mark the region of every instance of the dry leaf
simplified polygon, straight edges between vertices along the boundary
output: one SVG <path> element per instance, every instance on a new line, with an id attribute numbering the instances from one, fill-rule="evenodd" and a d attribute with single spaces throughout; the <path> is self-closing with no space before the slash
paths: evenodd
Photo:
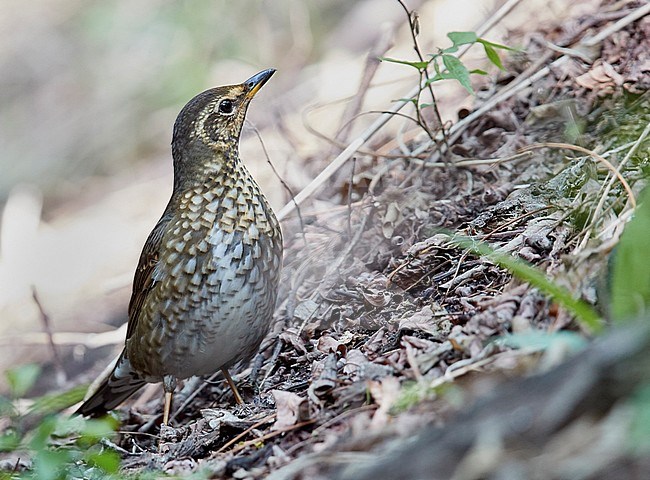
<path id="1" fill-rule="evenodd" d="M 339 358 L 344 357 L 347 349 L 345 345 L 336 339 L 329 335 L 324 335 L 319 338 L 316 348 L 321 352 L 327 354 L 332 353 L 336 353 Z"/>
<path id="2" fill-rule="evenodd" d="M 295 393 L 278 390 L 272 390 L 271 392 L 274 397 L 277 411 L 276 416 L 276 420 L 272 428 L 274 430 L 280 430 L 296 424 L 309 418 L 309 406 L 306 398 L 301 397 Z"/>
<path id="3" fill-rule="evenodd" d="M 389 411 L 392 406 L 398 397 L 400 392 L 400 385 L 399 381 L 396 377 L 390 376 L 384 378 L 380 381 L 372 381 L 368 382 L 369 391 L 379 407 L 373 416 L 371 423 L 371 430 L 383 430 L 389 421 Z"/>
<path id="4" fill-rule="evenodd" d="M 433 319 L 433 313 L 430 306 L 426 306 L 409 317 L 400 319 L 399 324 L 399 330 L 407 330 L 420 331 L 434 335 L 439 334 L 440 330 Z"/>
<path id="5" fill-rule="evenodd" d="M 392 238 L 396 225 L 400 222 L 402 218 L 402 214 L 399 205 L 395 202 L 391 202 L 387 207 L 386 211 L 382 220 L 382 232 L 385 238 L 389 239 Z"/>

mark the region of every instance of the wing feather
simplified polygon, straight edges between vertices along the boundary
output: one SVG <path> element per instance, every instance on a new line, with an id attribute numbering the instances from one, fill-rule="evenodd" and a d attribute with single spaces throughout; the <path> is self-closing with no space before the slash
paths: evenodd
<path id="1" fill-rule="evenodd" d="M 153 277 L 154 269 L 159 260 L 159 256 L 162 243 L 162 239 L 172 217 L 166 210 L 150 234 L 145 243 L 135 272 L 132 293 L 128 309 L 128 314 L 129 318 L 126 337 L 127 339 L 131 337 L 136 328 L 142 307 L 148 294 L 154 287 L 156 283 Z"/>

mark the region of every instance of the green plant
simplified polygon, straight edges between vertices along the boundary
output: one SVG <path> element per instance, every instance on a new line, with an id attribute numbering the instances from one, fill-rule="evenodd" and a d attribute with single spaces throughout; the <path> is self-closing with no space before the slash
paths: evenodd
<path id="1" fill-rule="evenodd" d="M 26 472 L 0 472 L 0 478 L 31 478 L 49 480 L 72 478 L 109 478 L 118 471 L 120 459 L 116 452 L 103 446 L 100 441 L 114 434 L 117 422 L 111 417 L 88 420 L 78 417 L 71 417 L 57 413 L 62 409 L 81 400 L 86 387 L 82 386 L 60 394 L 52 394 L 36 399 L 29 409 L 23 413 L 16 407 L 16 400 L 24 395 L 34 384 L 40 373 L 40 367 L 30 364 L 13 368 L 5 373 L 10 391 L 10 397 L 0 397 L 0 415 L 9 420 L 0 434 L 0 453 L 13 453 L 21 458 L 30 460 L 31 466 Z"/>
<path id="2" fill-rule="evenodd" d="M 470 47 L 479 43 L 483 48 L 488 60 L 498 68 L 504 71 L 504 67 L 497 52 L 498 49 L 516 51 L 511 47 L 489 41 L 480 37 L 474 32 L 451 32 L 446 35 L 451 40 L 452 45 L 433 54 L 429 54 L 427 60 L 420 48 L 417 38 L 419 34 L 419 18 L 416 12 L 408 9 L 402 0 L 397 1 L 406 13 L 413 42 L 413 47 L 419 60 L 412 61 L 403 60 L 387 57 L 380 57 L 381 61 L 389 62 L 411 66 L 418 71 L 420 88 L 413 98 L 401 99 L 412 103 L 415 108 L 416 116 L 414 120 L 427 134 L 431 140 L 435 142 L 435 135 L 422 113 L 425 108 L 433 108 L 436 119 L 441 128 L 443 138 L 446 144 L 446 137 L 441 116 L 437 106 L 436 98 L 432 88 L 432 84 L 443 80 L 457 80 L 470 94 L 474 93 L 469 76 L 473 74 L 484 75 L 488 74 L 484 70 L 478 69 L 469 70 L 456 55 L 462 46 Z M 432 100 L 428 103 L 421 103 L 421 95 L 426 88 Z M 433 75 L 429 72 L 433 69 Z"/>
<path id="3" fill-rule="evenodd" d="M 476 241 L 468 237 L 454 236 L 451 241 L 455 245 L 464 248 L 477 255 L 485 258 L 510 271 L 513 275 L 537 288 L 552 298 L 572 314 L 584 328 L 594 333 L 601 332 L 603 323 L 593 308 L 583 301 L 575 298 L 570 291 L 548 278 L 538 269 L 524 261 L 507 254 L 499 252 L 486 243 Z"/>
<path id="4" fill-rule="evenodd" d="M 632 219 L 626 226 L 616 250 L 613 254 L 611 273 L 611 300 L 610 311 L 613 321 L 622 322 L 638 316 L 650 310 L 650 257 L 647 245 L 650 238 L 650 188 L 646 187 L 639 197 L 639 204 Z"/>
<path id="5" fill-rule="evenodd" d="M 438 51 L 434 54 L 429 54 L 429 60 L 407 61 L 382 56 L 382 61 L 408 65 L 418 70 L 422 77 L 426 77 L 422 86 L 426 87 L 431 84 L 443 80 L 457 80 L 470 94 L 474 94 L 470 79 L 470 74 L 487 75 L 487 72 L 481 69 L 475 69 L 469 70 L 458 57 L 453 54 L 458 52 L 459 48 L 464 45 L 480 44 L 483 48 L 487 58 L 490 62 L 501 70 L 506 71 L 498 54 L 497 49 L 516 51 L 516 49 L 478 37 L 476 32 L 451 32 L 446 35 L 452 41 L 452 46 Z M 430 68 L 434 69 L 435 75 L 427 76 Z M 421 108 L 430 106 L 430 104 L 422 104 Z"/>

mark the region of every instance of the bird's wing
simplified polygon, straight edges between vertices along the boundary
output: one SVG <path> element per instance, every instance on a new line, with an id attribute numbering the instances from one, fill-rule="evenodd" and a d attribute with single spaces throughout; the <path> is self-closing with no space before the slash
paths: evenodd
<path id="1" fill-rule="evenodd" d="M 159 254 L 162 241 L 163 235 L 172 217 L 165 212 L 149 235 L 144 245 L 134 277 L 133 288 L 128 310 L 129 319 L 126 338 L 129 339 L 135 330 L 145 299 L 156 283 L 153 274 L 154 269 L 159 259 Z"/>

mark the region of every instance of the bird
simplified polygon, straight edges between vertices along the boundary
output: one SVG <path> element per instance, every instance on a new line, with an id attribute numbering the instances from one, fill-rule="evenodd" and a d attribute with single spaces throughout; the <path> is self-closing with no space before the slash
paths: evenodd
<path id="1" fill-rule="evenodd" d="M 89 417 L 101 416 L 114 409 L 145 384 L 162 382 L 164 391 L 163 426 L 168 424 L 171 403 L 177 380 L 222 371 L 238 403 L 243 402 L 227 369 L 253 356 L 271 326 L 282 264 L 283 243 L 280 225 L 267 199 L 239 156 L 239 141 L 247 110 L 253 97 L 276 71 L 271 68 L 257 73 L 241 84 L 216 87 L 196 95 L 181 110 L 174 124 L 172 137 L 173 191 L 164 212 L 146 240 L 135 272 L 132 293 L 128 308 L 128 324 L 124 348 L 111 372 L 75 413 Z"/>

